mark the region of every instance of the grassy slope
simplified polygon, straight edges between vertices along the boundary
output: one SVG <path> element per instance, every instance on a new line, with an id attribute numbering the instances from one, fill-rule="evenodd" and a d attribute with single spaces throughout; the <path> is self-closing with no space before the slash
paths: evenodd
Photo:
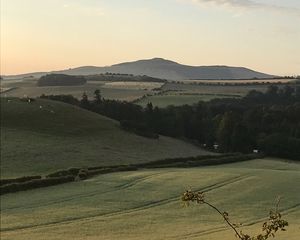
<path id="1" fill-rule="evenodd" d="M 71 239 L 89 240 L 104 239 L 208 239 L 234 239 L 234 235 L 225 225 L 221 218 L 206 206 L 192 206 L 186 209 L 180 204 L 179 195 L 188 187 L 205 191 L 207 199 L 224 210 L 228 211 L 232 220 L 243 223 L 246 232 L 258 232 L 262 222 L 273 205 L 275 197 L 279 195 L 283 196 L 281 207 L 284 218 L 288 220 L 290 224 L 287 233 L 279 233 L 277 240 L 287 239 L 292 240 L 299 239 L 300 209 L 299 187 L 300 175 L 300 163 L 281 162 L 277 160 L 267 159 L 210 167 L 183 169 L 162 169 L 117 173 L 99 176 L 85 181 L 5 195 L 1 197 L 2 216 L 1 217 L 2 239 L 43 239 L 47 240 L 62 239 L 66 240 Z"/>
<path id="2" fill-rule="evenodd" d="M 170 157 L 194 155 L 199 155 L 205 152 L 200 149 L 185 142 L 165 137 L 156 140 L 144 138 L 119 129 L 119 123 L 99 115 L 67 104 L 45 100 L 40 100 L 30 103 L 23 102 L 13 98 L 11 102 L 1 99 L 1 177 L 13 177 L 25 175 L 41 174 L 70 167 L 81 166 L 92 166 L 109 165 L 142 162 Z"/>

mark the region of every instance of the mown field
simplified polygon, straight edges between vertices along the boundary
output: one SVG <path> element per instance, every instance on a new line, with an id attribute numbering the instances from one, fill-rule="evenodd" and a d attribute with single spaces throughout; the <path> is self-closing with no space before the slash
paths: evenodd
<path id="1" fill-rule="evenodd" d="M 120 129 L 118 122 L 71 105 L 53 101 L 39 99 L 30 103 L 14 98 L 1 98 L 1 178 L 18 177 L 26 175 L 44 174 L 55 171 L 59 169 L 65 169 L 71 167 L 87 167 L 107 165 L 114 165 L 144 162 L 166 158 L 207 154 L 207 152 L 191 144 L 175 139 L 161 136 L 159 139 L 151 139 L 142 137 Z"/>
<path id="2" fill-rule="evenodd" d="M 184 208 L 180 201 L 180 194 L 187 189 L 201 190 L 205 192 L 207 200 L 217 206 L 223 211 L 227 211 L 233 221 L 242 223 L 244 232 L 259 233 L 260 227 L 268 214 L 269 209 L 274 206 L 274 200 L 279 195 L 283 196 L 280 207 L 284 219 L 289 221 L 288 231 L 277 235 L 276 240 L 294 240 L 299 239 L 300 231 L 300 185 L 300 164 L 276 159 L 260 159 L 246 162 L 208 167 L 179 169 L 181 168 L 146 170 L 100 175 L 84 181 L 70 183 L 56 186 L 9 194 L 1 196 L 1 239 L 5 240 L 32 239 L 54 240 L 62 239 L 66 240 L 127 239 L 200 239 L 204 240 L 213 239 L 235 239 L 234 235 L 221 218 L 214 211 L 203 205 L 193 205 Z"/>

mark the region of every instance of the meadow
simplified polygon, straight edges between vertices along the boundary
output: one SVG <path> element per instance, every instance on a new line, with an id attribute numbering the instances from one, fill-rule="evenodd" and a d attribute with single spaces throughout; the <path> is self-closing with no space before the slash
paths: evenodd
<path id="1" fill-rule="evenodd" d="M 29 103 L 15 98 L 1 98 L 1 178 L 18 177 L 26 175 L 44 174 L 55 171 L 59 169 L 65 169 L 71 167 L 88 167 L 106 165 L 114 165 L 144 162 L 166 158 L 207 154 L 207 152 L 193 145 L 183 141 L 172 138 L 162 136 L 158 139 L 148 139 L 120 129 L 119 122 L 118 122 L 95 113 L 64 103 L 41 99 Z"/>
<path id="2" fill-rule="evenodd" d="M 284 219 L 288 220 L 290 224 L 287 232 L 278 233 L 276 239 L 281 240 L 285 239 L 294 240 L 299 239 L 300 211 L 299 183 L 300 179 L 300 164 L 283 160 L 267 158 L 238 163 L 200 168 L 178 168 L 147 170 L 100 175 L 87 180 L 50 187 L 9 194 L 1 196 L 1 239 L 5 240 L 32 239 L 43 239 L 48 240 L 65 239 L 87 240 L 106 239 L 198 239 L 204 240 L 213 239 L 235 239 L 232 230 L 227 227 L 221 217 L 205 205 L 193 205 L 184 208 L 180 200 L 180 195 L 187 189 L 199 190 L 204 191 L 207 200 L 217 206 L 223 211 L 227 211 L 232 221 L 242 223 L 244 233 L 259 233 L 262 223 L 268 215 L 269 210 L 274 206 L 275 198 L 279 195 L 283 196 L 280 208 Z"/>

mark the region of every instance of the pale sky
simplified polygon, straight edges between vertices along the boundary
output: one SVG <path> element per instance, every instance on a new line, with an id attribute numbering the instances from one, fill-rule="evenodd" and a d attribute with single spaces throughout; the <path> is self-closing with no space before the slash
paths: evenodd
<path id="1" fill-rule="evenodd" d="M 110 65 L 126 61 L 159 57 L 190 65 L 218 65 L 241 66 L 272 74 L 285 75 L 291 75 L 300 74 L 300 0 L 1 0 L 1 74 L 5 75 L 41 71 L 59 70 L 68 68 L 88 65 L 101 66 Z"/>

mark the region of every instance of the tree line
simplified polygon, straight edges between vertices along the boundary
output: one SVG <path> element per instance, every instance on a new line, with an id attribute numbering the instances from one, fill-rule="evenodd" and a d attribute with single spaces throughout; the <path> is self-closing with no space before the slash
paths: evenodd
<path id="1" fill-rule="evenodd" d="M 275 86 L 270 86 L 265 93 L 254 90 L 250 91 L 245 97 L 239 99 L 235 98 L 215 99 L 205 103 L 201 101 L 194 105 L 170 106 L 163 108 L 154 107 L 150 101 L 145 108 L 135 104 L 123 101 L 102 99 L 100 90 L 96 90 L 94 94 L 94 99 L 89 99 L 85 92 L 80 100 L 69 95 L 43 96 L 42 97 L 74 104 L 89 110 L 120 121 L 121 126 L 126 129 L 147 137 L 152 137 L 157 138 L 159 134 L 177 138 L 187 139 L 202 145 L 209 149 L 217 149 L 221 152 L 236 152 L 249 153 L 255 151 L 263 152 L 270 156 L 281 157 L 300 160 L 300 86 L 293 86 L 287 85 L 282 88 Z"/>

